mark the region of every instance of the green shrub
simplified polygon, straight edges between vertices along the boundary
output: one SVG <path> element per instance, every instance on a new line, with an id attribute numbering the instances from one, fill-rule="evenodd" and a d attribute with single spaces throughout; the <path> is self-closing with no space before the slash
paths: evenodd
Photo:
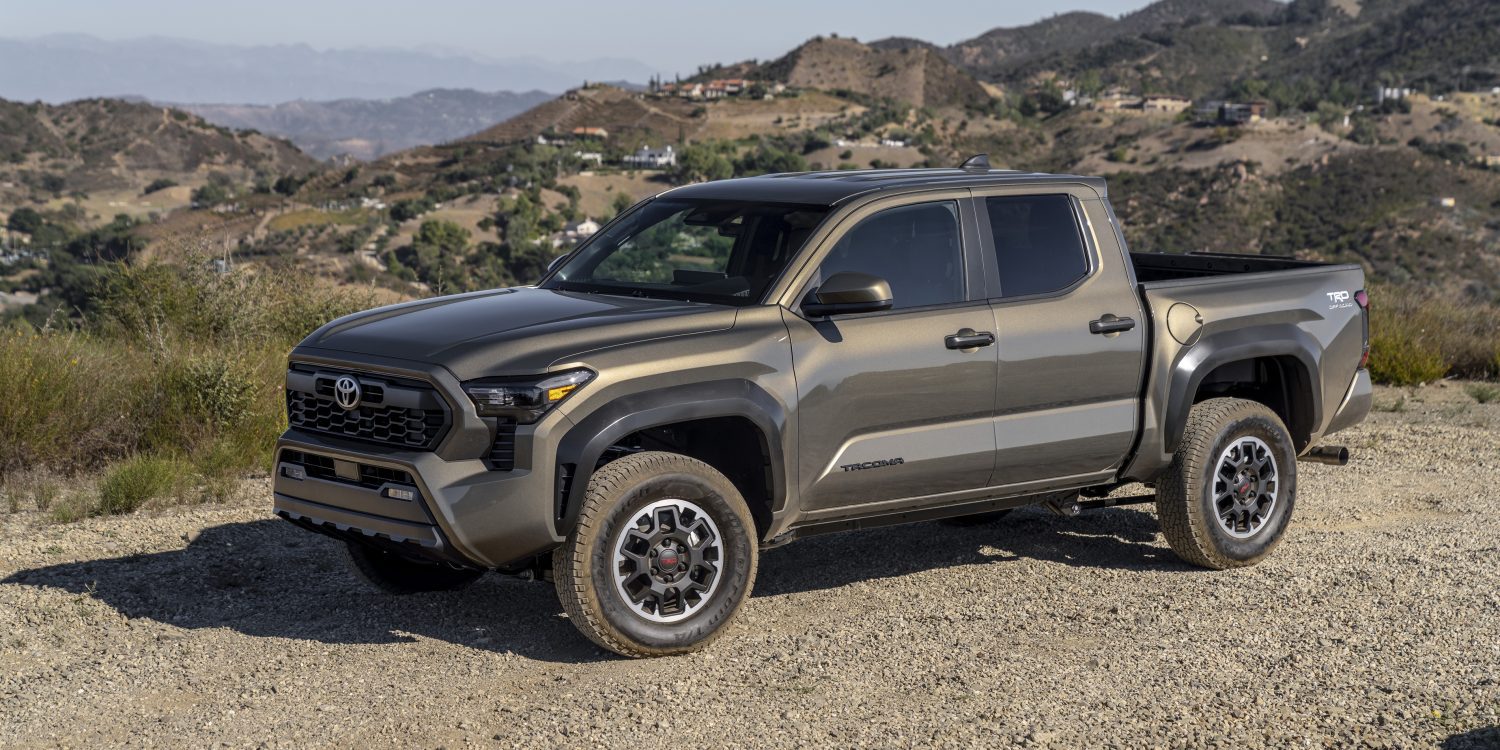
<path id="1" fill-rule="evenodd" d="M 216 358 L 198 357 L 171 366 L 166 383 L 166 399 L 163 406 L 179 410 L 186 416 L 220 427 L 234 426 L 246 417 L 251 407 L 255 381 L 236 362 L 220 353 Z"/>
<path id="2" fill-rule="evenodd" d="M 1370 369 L 1372 378 L 1377 382 L 1395 385 L 1413 385 L 1439 380 L 1447 374 L 1450 363 L 1434 345 L 1412 336 L 1403 331 L 1372 333 Z"/>
<path id="3" fill-rule="evenodd" d="M 1467 394 L 1477 402 L 1481 404 L 1487 404 L 1500 398 L 1500 387 L 1487 384 L 1476 384 L 1469 384 L 1465 389 Z"/>
<path id="4" fill-rule="evenodd" d="M 1500 359 L 1493 354 L 1500 346 L 1500 326 L 1495 322 L 1500 312 L 1495 306 L 1422 289 L 1377 287 L 1371 290 L 1371 374 L 1375 381 L 1400 385 L 1429 382 L 1449 375 L 1468 378 L 1492 378 L 1500 375 Z"/>
<path id="5" fill-rule="evenodd" d="M 114 465 L 105 475 L 99 489 L 98 504 L 96 510 L 98 514 L 123 514 L 135 511 L 151 500 L 169 497 L 183 487 L 187 478 L 187 468 L 181 463 L 172 459 L 144 456 L 138 456 Z"/>

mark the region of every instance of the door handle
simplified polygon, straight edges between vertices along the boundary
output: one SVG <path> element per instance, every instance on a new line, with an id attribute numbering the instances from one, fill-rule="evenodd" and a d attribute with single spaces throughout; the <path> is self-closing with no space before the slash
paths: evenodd
<path id="1" fill-rule="evenodd" d="M 1112 314 L 1105 314 L 1098 319 L 1090 322 L 1089 329 L 1092 334 L 1111 334 L 1132 330 L 1135 326 L 1135 321 L 1129 317 L 1118 317 Z"/>
<path id="2" fill-rule="evenodd" d="M 945 337 L 945 348 L 956 350 L 969 349 L 992 345 L 996 342 L 995 334 L 988 332 L 976 332 L 971 329 L 966 328 Z"/>

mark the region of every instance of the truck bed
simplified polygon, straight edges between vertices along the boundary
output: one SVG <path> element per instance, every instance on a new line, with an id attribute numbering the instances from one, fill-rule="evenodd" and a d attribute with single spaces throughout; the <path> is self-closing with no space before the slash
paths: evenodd
<path id="1" fill-rule="evenodd" d="M 1203 253 L 1176 254 L 1131 252 L 1130 257 L 1134 266 L 1137 281 L 1143 283 L 1170 281 L 1227 275 L 1326 267 L 1332 264 L 1300 260 L 1284 256 L 1267 256 L 1243 254 Z"/>

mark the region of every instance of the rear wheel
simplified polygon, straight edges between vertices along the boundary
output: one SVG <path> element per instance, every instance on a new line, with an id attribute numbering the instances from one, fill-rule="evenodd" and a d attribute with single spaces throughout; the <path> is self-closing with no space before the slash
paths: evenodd
<path id="1" fill-rule="evenodd" d="M 721 473 L 701 461 L 672 453 L 642 452 L 608 463 L 591 477 L 577 524 L 564 546 L 553 554 L 554 581 L 565 612 L 580 631 L 600 646 L 626 656 L 639 657 L 684 653 L 701 649 L 723 633 L 751 591 L 756 571 L 758 548 L 753 520 L 737 489 Z"/>
<path id="2" fill-rule="evenodd" d="M 450 566 L 442 563 L 417 561 L 371 545 L 349 541 L 346 546 L 351 565 L 370 585 L 387 593 L 400 595 L 425 592 L 457 590 L 467 586 L 482 576 L 484 571 Z"/>
<path id="3" fill-rule="evenodd" d="M 1292 515 L 1296 491 L 1296 450 L 1288 431 L 1273 411 L 1258 402 L 1229 398 L 1215 398 L 1194 405 L 1189 415 L 1182 441 L 1166 474 L 1157 485 L 1157 507 L 1164 534 L 1175 553 L 1187 563 L 1215 569 L 1249 566 L 1264 558 L 1281 540 Z"/>

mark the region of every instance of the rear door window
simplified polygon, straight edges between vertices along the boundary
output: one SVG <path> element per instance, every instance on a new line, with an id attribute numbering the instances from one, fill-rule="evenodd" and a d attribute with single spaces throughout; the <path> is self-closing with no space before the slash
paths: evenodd
<path id="1" fill-rule="evenodd" d="M 1090 273 L 1088 253 L 1071 199 L 1065 194 L 1027 196 L 991 196 L 984 199 L 998 266 L 1001 298 L 1009 298 L 1056 293 L 1066 289 Z"/>

